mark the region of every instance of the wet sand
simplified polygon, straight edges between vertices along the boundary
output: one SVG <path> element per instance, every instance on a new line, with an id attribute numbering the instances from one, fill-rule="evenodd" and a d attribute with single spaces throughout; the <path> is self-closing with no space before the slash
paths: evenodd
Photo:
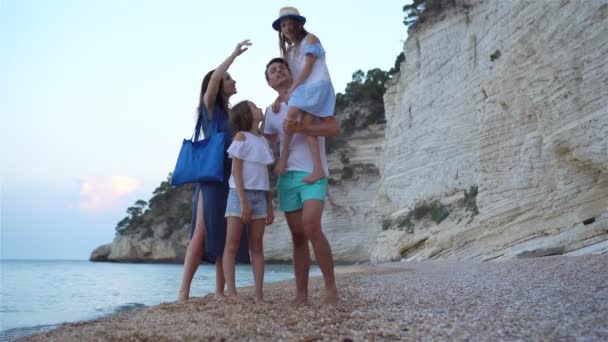
<path id="1" fill-rule="evenodd" d="M 185 303 L 168 303 L 90 321 L 65 324 L 50 332 L 23 338 L 22 341 L 105 341 L 124 340 L 129 341 L 286 340 L 322 340 L 343 341 L 412 340 L 418 341 L 459 340 L 477 341 L 522 339 L 547 341 L 562 340 L 608 341 L 608 254 L 602 255 L 571 257 L 550 257 L 497 262 L 440 261 L 340 267 L 336 270 L 341 299 L 337 305 L 329 307 L 321 305 L 322 278 L 312 278 L 309 304 L 295 307 L 289 304 L 295 292 L 293 280 L 265 285 L 266 305 L 258 306 L 253 303 L 253 288 L 240 288 L 241 303 L 217 302 L 212 295 L 196 297 Z"/>

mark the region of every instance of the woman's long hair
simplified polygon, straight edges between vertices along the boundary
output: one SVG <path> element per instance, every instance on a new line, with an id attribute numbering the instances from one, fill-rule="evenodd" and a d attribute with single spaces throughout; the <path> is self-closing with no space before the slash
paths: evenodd
<path id="1" fill-rule="evenodd" d="M 205 107 L 204 99 L 204 95 L 208 88 L 211 77 L 215 69 L 213 69 L 206 74 L 202 82 L 199 100 L 199 104 L 197 110 L 198 114 L 202 113 L 202 112 Z M 218 91 L 216 95 L 215 103 L 221 105 L 227 112 L 228 108 L 228 104 L 223 93 L 223 76 L 220 82 Z"/>
<path id="2" fill-rule="evenodd" d="M 250 101 L 245 100 L 240 102 L 231 108 L 229 112 L 229 120 L 232 131 L 233 137 L 237 133 L 241 131 L 249 132 L 252 128 L 253 122 L 253 114 L 250 105 Z"/>
<path id="3" fill-rule="evenodd" d="M 308 33 L 301 22 L 298 22 L 299 31 L 296 34 L 295 41 L 293 42 L 282 34 L 280 28 L 278 33 L 279 41 L 279 45 L 282 58 L 287 58 L 287 51 L 295 45 L 299 45 L 300 43 Z"/>

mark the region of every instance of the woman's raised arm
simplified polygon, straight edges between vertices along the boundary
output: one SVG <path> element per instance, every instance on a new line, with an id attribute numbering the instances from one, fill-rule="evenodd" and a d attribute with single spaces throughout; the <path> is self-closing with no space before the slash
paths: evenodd
<path id="1" fill-rule="evenodd" d="M 250 40 L 245 40 L 238 43 L 233 51 L 215 70 L 212 74 L 209 83 L 208 87 L 204 95 L 204 102 L 207 109 L 208 113 L 213 113 L 213 109 L 217 95 L 220 90 L 219 87 L 224 76 L 227 71 L 236 58 L 249 48 L 247 47 L 251 45 Z"/>

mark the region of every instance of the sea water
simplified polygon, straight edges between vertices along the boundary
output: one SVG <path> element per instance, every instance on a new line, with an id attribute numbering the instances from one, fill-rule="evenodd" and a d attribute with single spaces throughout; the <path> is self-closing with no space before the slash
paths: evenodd
<path id="1" fill-rule="evenodd" d="M 49 330 L 64 322 L 87 320 L 110 314 L 176 300 L 183 273 L 183 265 L 162 264 L 95 263 L 87 261 L 0 261 L 0 341 Z M 204 264 L 199 267 L 192 283 L 191 296 L 199 297 L 215 291 L 215 265 Z M 293 270 L 291 265 L 266 265 L 264 279 L 266 283 L 279 281 L 293 278 Z M 236 265 L 236 287 L 253 286 L 253 275 L 250 265 Z M 311 276 L 320 275 L 318 268 L 311 268 Z"/>

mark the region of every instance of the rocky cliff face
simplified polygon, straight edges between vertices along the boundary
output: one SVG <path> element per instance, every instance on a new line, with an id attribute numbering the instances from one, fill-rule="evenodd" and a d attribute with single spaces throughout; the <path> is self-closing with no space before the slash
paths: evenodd
<path id="1" fill-rule="evenodd" d="M 183 261 L 189 240 L 191 207 L 194 186 L 183 186 L 156 195 L 150 200 L 149 208 L 138 220 L 134 220 L 128 227 L 116 235 L 112 243 L 103 245 L 93 251 L 90 258 L 91 261 L 136 262 L 166 262 L 171 263 Z"/>
<path id="2" fill-rule="evenodd" d="M 608 5 L 604 0 L 582 2 L 566 1 L 468 1 L 443 13 L 443 18 L 420 25 L 412 32 L 405 45 L 406 62 L 402 65 L 400 74 L 385 95 L 387 125 L 379 194 L 375 202 L 382 209 L 386 230 L 380 233 L 371 250 L 371 260 L 386 261 L 404 257 L 416 260 L 433 258 L 488 259 L 608 251 L 608 42 Z M 431 220 L 433 201 L 450 213 L 447 218 Z M 411 213 L 416 207 L 424 209 L 414 221 Z M 465 190 L 476 189 L 476 196 L 465 196 Z"/>
<path id="3" fill-rule="evenodd" d="M 333 142 L 330 155 L 330 189 L 322 224 L 338 262 L 443 259 L 468 259 L 485 260 L 558 254 L 608 253 L 608 4 L 602 0 L 576 1 L 506 1 L 456 0 L 411 31 L 404 48 L 406 60 L 385 94 L 386 121 L 369 122 L 366 118 L 378 116 L 364 104 L 351 104 L 337 114 L 346 136 Z M 147 213 L 146 223 L 95 251 L 95 259 L 116 261 L 181 261 L 187 244 L 192 190 L 183 188 L 181 194 L 168 200 L 164 210 Z M 268 261 L 291 261 L 291 238 L 282 213 L 276 211 L 276 223 L 266 229 L 265 254 Z"/>

